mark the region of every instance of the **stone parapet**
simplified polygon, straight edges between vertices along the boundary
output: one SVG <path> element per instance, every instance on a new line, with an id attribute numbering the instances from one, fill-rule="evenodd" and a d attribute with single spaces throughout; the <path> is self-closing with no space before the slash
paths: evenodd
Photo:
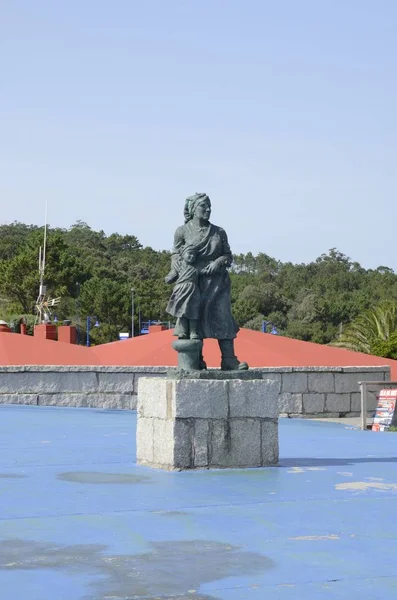
<path id="1" fill-rule="evenodd" d="M 168 367 L 122 366 L 36 366 L 0 366 L 0 404 L 26 404 L 124 409 L 136 409 L 139 380 L 148 377 L 162 379 L 176 377 L 183 382 L 183 376 Z M 213 380 L 216 372 L 218 382 L 235 378 L 244 381 L 266 379 L 276 382 L 279 386 L 279 409 L 281 415 L 293 417 L 328 416 L 359 416 L 361 406 L 358 381 L 390 381 L 390 366 L 381 367 L 268 367 L 238 372 L 224 372 L 212 369 L 195 373 L 194 377 L 198 380 Z M 368 415 L 372 414 L 376 407 L 376 398 L 379 386 L 369 388 L 368 399 Z"/>

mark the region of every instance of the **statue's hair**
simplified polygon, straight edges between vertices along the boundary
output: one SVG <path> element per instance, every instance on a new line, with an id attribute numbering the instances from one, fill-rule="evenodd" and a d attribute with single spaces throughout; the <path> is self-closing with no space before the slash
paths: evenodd
<path id="1" fill-rule="evenodd" d="M 184 211 L 185 224 L 193 218 L 195 209 L 200 202 L 206 200 L 211 201 L 206 193 L 197 193 L 192 196 L 188 197 L 185 202 Z"/>

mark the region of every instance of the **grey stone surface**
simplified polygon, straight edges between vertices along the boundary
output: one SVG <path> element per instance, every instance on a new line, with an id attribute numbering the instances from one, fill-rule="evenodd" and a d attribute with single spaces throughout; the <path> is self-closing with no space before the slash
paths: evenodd
<path id="1" fill-rule="evenodd" d="M 174 467 L 174 423 L 171 419 L 167 420 L 158 418 L 153 418 L 153 461 L 155 464 L 164 465 L 169 468 Z"/>
<path id="2" fill-rule="evenodd" d="M 183 469 L 187 469 L 193 467 L 193 456 L 194 452 L 193 445 L 193 430 L 195 427 L 195 420 L 183 419 L 176 419 L 174 422 L 174 464 L 176 468 Z M 207 465 L 199 465 L 203 467 Z"/>
<path id="3" fill-rule="evenodd" d="M 228 414 L 228 381 L 224 381 L 208 380 L 206 381 L 185 379 L 172 381 L 172 383 L 175 387 L 175 392 L 172 399 L 173 405 L 173 415 L 177 418 L 207 418 L 218 419 L 227 418 Z"/>
<path id="4" fill-rule="evenodd" d="M 264 421 L 261 424 L 261 446 L 262 458 L 261 456 L 262 465 L 271 466 L 276 466 L 278 463 L 279 455 L 278 422 Z"/>
<path id="5" fill-rule="evenodd" d="M 325 408 L 325 394 L 303 394 L 303 410 L 305 414 L 312 414 L 323 413 Z"/>
<path id="6" fill-rule="evenodd" d="M 134 393 L 130 397 L 130 404 L 131 410 L 137 410 L 138 400 L 138 395 Z"/>
<path id="7" fill-rule="evenodd" d="M 375 381 L 374 372 L 369 372 L 355 371 L 353 372 L 346 372 L 339 374 L 335 374 L 335 390 L 337 393 L 341 393 L 360 392 L 359 381 Z M 380 376 L 381 374 L 383 379 L 383 371 L 377 375 Z"/>
<path id="8" fill-rule="evenodd" d="M 194 422 L 193 453 L 193 463 L 195 467 L 204 467 L 209 464 L 208 459 L 208 451 L 209 439 L 210 425 L 208 420 L 204 419 L 195 419 Z"/>
<path id="9" fill-rule="evenodd" d="M 151 379 L 155 378 L 159 378 L 164 379 L 166 371 L 165 370 L 161 372 L 155 372 L 151 373 L 150 371 L 145 371 L 137 372 L 134 374 L 134 378 L 133 391 L 134 393 L 138 394 L 139 385 L 139 381 L 141 378 L 145 378 L 150 377 Z"/>
<path id="10" fill-rule="evenodd" d="M 230 450 L 224 458 L 224 462 L 219 465 L 229 467 L 257 467 L 261 466 L 261 421 L 257 419 L 245 418 L 247 419 L 230 419 L 230 438 L 231 436 Z"/>
<path id="11" fill-rule="evenodd" d="M 149 464 L 153 463 L 154 451 L 153 453 L 154 435 L 154 424 L 153 419 L 142 417 L 144 416 L 139 416 L 137 423 L 137 431 L 136 435 L 137 447 L 137 462 L 141 464 Z"/>
<path id="12" fill-rule="evenodd" d="M 6 367 L 0 365 L 0 404 L 10 403 L 92 407 L 119 409 L 135 409 L 137 405 L 137 391 L 140 377 L 164 379 L 168 367 L 120 366 L 55 366 L 15 365 Z M 248 371 L 237 371 L 223 372 L 218 369 L 211 369 L 199 372 L 198 378 L 229 381 L 237 379 L 242 381 L 261 378 L 276 380 L 284 379 L 284 387 L 290 387 L 296 377 L 295 382 L 298 388 L 303 386 L 307 375 L 308 388 L 314 388 L 310 393 L 351 393 L 351 412 L 360 412 L 360 406 L 358 380 L 390 381 L 390 367 L 266 367 Z M 280 414 L 296 415 L 302 412 L 301 397 L 302 392 L 294 391 L 289 392 L 283 391 L 279 397 Z M 376 395 L 381 387 L 377 386 L 369 393 L 368 412 L 376 409 Z M 327 392 L 332 377 L 338 380 L 338 391 Z M 324 406 L 324 412 L 318 415 L 330 414 Z M 171 370 L 174 374 L 176 369 Z"/>
<path id="13" fill-rule="evenodd" d="M 361 411 L 361 396 L 360 392 L 352 392 L 350 395 L 350 407 L 351 412 L 355 412 L 360 413 Z"/>
<path id="14" fill-rule="evenodd" d="M 264 369 L 252 369 L 244 371 L 223 371 L 219 369 L 212 369 L 197 371 L 191 371 L 181 370 L 177 368 L 172 368 L 167 371 L 167 378 L 180 380 L 183 379 L 228 380 L 234 379 L 243 380 L 252 380 L 266 378 L 266 380 L 270 371 L 272 374 L 272 378 L 281 381 L 281 374 L 277 372 L 277 373 L 273 375 L 273 370 L 268 371 Z"/>
<path id="15" fill-rule="evenodd" d="M 209 465 L 213 465 L 224 466 L 226 461 L 226 457 L 230 449 L 231 442 L 230 435 L 230 423 L 225 420 L 212 420 L 210 423 L 209 448 Z"/>
<path id="16" fill-rule="evenodd" d="M 152 378 L 140 378 L 138 392 L 138 411 L 140 415 L 147 417 L 162 419 L 167 419 L 167 380 L 163 378 L 154 379 Z"/>
<path id="17" fill-rule="evenodd" d="M 134 390 L 134 373 L 124 373 L 120 372 L 116 373 L 98 372 L 98 384 L 97 388 L 99 392 L 112 393 L 128 393 L 132 394 Z"/>
<path id="18" fill-rule="evenodd" d="M 118 409 L 125 410 L 131 408 L 131 399 L 129 395 L 111 394 L 40 394 L 38 397 L 38 406 L 59 406 L 70 407 L 93 408 L 99 408 L 111 410 Z"/>
<path id="19" fill-rule="evenodd" d="M 228 382 L 229 390 L 229 397 L 230 417 L 261 417 L 274 418 L 278 417 L 279 409 L 278 401 L 280 388 L 280 382 L 270 379 L 264 379 L 249 381 L 233 380 Z"/>
<path id="20" fill-rule="evenodd" d="M 342 372 L 347 373 L 372 373 L 372 374 L 376 373 L 380 374 L 381 373 L 390 373 L 390 367 L 387 365 L 383 366 L 382 364 L 378 366 L 342 366 Z M 373 381 L 377 380 L 376 376 L 375 378 L 372 378 Z"/>
<path id="21" fill-rule="evenodd" d="M 297 394 L 291 393 L 281 393 L 279 397 L 279 409 L 280 413 L 284 414 L 288 414 L 290 413 L 295 414 L 299 414 L 303 412 L 303 397 L 302 393 Z"/>
<path id="22" fill-rule="evenodd" d="M 218 420 L 212 422 L 212 427 L 210 441 L 210 446 L 209 467 L 256 467 L 261 466 L 261 421 L 257 419 L 231 419 L 230 421 Z"/>
<path id="23" fill-rule="evenodd" d="M 322 393 L 327 393 L 335 391 L 335 374 L 331 372 L 318 372 L 312 373 L 308 372 L 308 386 L 309 392 Z"/>
<path id="24" fill-rule="evenodd" d="M 325 411 L 331 413 L 333 412 L 346 413 L 350 412 L 351 408 L 350 399 L 350 394 L 347 393 L 343 394 L 329 393 L 326 397 Z"/>
<path id="25" fill-rule="evenodd" d="M 16 377 L 14 372 L 7 373 L 3 372 L 0 375 L 0 393 L 16 393 L 20 392 L 29 393 L 37 393 L 44 392 L 49 393 L 80 392 L 91 391 L 97 388 L 97 376 L 95 372 L 84 373 L 72 372 L 48 372 L 44 373 L 40 372 L 20 372 Z"/>
<path id="26" fill-rule="evenodd" d="M 296 393 L 303 392 L 308 392 L 308 376 L 307 372 L 297 372 L 295 373 L 283 373 L 282 378 L 282 386 L 281 390 L 284 394 L 284 392 Z"/>
<path id="27" fill-rule="evenodd" d="M 12 394 L 0 394 L 0 404 L 11 404 L 32 405 L 37 405 L 39 396 L 35 394 L 19 394 L 16 393 Z"/>

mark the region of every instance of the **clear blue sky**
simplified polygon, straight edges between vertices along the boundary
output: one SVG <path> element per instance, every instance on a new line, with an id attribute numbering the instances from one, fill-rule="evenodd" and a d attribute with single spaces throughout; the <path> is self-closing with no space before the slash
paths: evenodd
<path id="1" fill-rule="evenodd" d="M 234 252 L 262 251 L 284 261 L 308 262 L 334 246 L 369 268 L 384 264 L 397 269 L 396 233 L 397 215 L 397 4 L 396 0 L 75 0 L 1 0 L 0 9 L 0 174 L 1 222 L 43 223 L 45 199 L 49 204 L 50 225 L 67 227 L 80 218 L 96 229 L 135 234 L 144 245 L 169 249 L 175 227 L 182 222 L 184 197 L 201 190 L 209 193 L 213 204 L 212 221 L 226 228 Z"/>

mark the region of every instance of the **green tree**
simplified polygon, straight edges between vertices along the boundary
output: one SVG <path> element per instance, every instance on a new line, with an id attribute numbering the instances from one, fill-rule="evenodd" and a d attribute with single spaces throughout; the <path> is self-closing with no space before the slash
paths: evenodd
<path id="1" fill-rule="evenodd" d="M 335 340 L 332 345 L 359 352 L 384 356 L 383 352 L 389 353 L 394 351 L 397 334 L 397 302 L 388 301 L 380 304 L 374 308 L 366 311 L 355 319 L 343 332 L 339 339 Z"/>

